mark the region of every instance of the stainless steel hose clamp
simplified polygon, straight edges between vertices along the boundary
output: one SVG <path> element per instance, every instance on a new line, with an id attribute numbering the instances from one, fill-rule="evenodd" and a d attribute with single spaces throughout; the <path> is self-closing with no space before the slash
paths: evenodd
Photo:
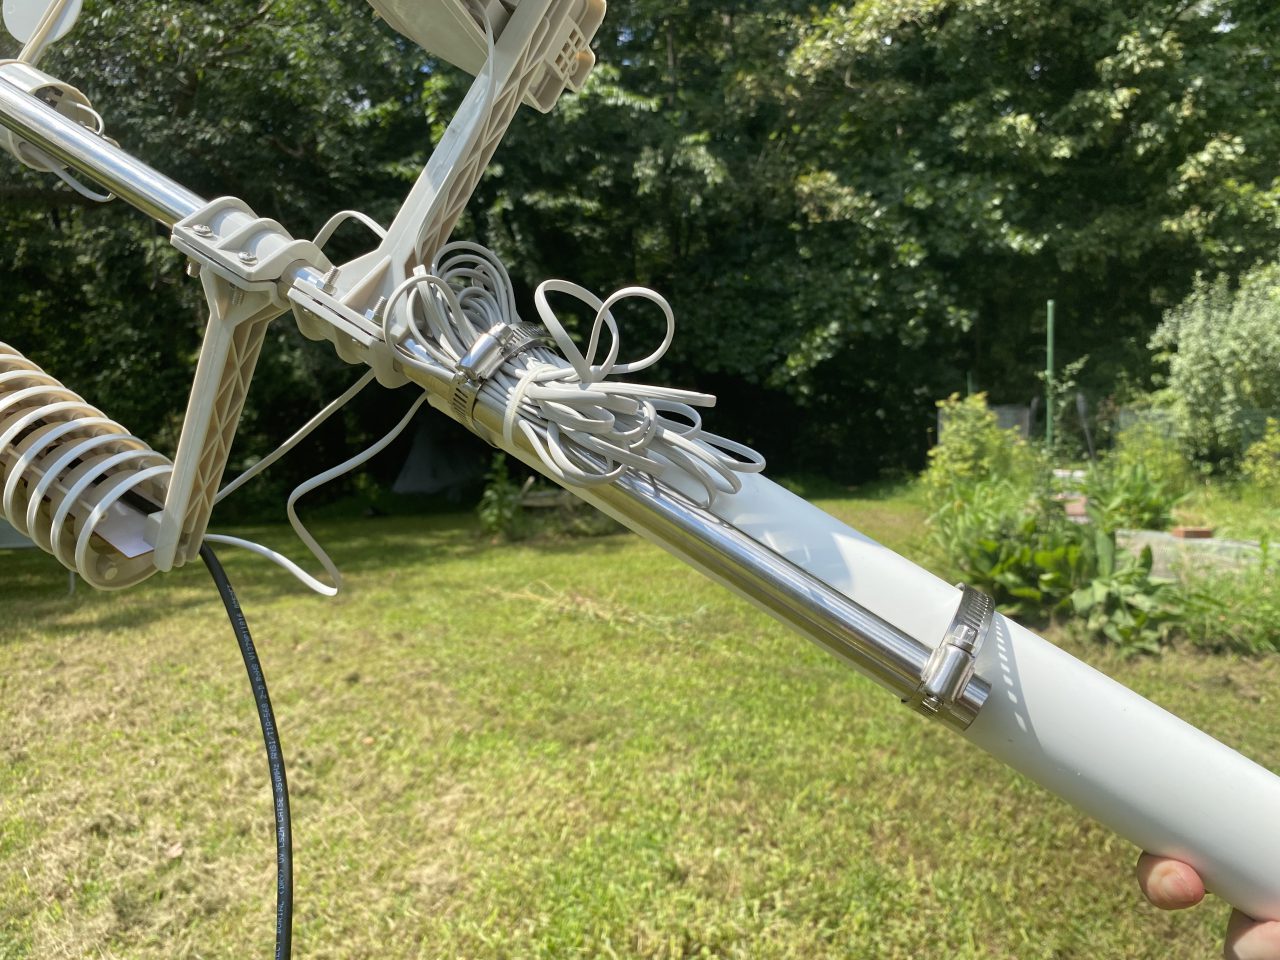
<path id="1" fill-rule="evenodd" d="M 456 363 L 450 398 L 450 407 L 456 417 L 469 428 L 475 430 L 474 411 L 479 394 L 484 385 L 501 367 L 506 361 L 535 346 L 553 346 L 554 342 L 545 328 L 526 322 L 519 322 L 514 324 L 498 323 L 477 339 L 466 355 Z"/>
<path id="2" fill-rule="evenodd" d="M 953 712 L 966 686 L 973 677 L 977 655 L 990 630 L 995 611 L 993 598 L 976 589 L 961 583 L 961 598 L 958 608 L 942 641 L 935 649 L 924 669 L 914 696 L 907 701 L 919 712 L 931 717 Z M 972 717 L 960 718 L 970 723 Z"/>

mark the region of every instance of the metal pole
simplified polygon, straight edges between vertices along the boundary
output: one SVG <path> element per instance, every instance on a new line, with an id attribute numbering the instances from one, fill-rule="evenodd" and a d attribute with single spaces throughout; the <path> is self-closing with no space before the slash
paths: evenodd
<path id="1" fill-rule="evenodd" d="M 14 131 L 19 137 L 77 171 L 89 177 L 147 215 L 170 227 L 206 206 L 206 200 L 129 154 L 0 77 L 0 124 Z"/>
<path id="2" fill-rule="evenodd" d="M 570 490 L 663 546 L 667 550 L 736 591 L 908 701 L 916 695 L 934 647 L 908 635 L 770 549 L 662 483 L 631 471 L 614 485 Z M 207 205 L 200 197 L 0 79 L 0 123 L 170 227 Z M 969 727 L 991 689 L 985 681 L 972 677 L 937 718 L 959 730 Z M 502 436 L 504 410 L 482 398 L 476 409 L 474 431 L 490 440 Z M 430 393 L 433 405 L 450 416 L 451 381 L 415 371 L 410 375 Z M 519 433 L 514 453 L 536 469 L 542 464 Z M 300 274 L 314 284 L 320 279 L 305 267 L 284 278 L 286 283 Z"/>
<path id="3" fill-rule="evenodd" d="M 1051 299 L 1047 301 L 1047 349 L 1046 372 L 1046 429 L 1045 438 L 1046 448 L 1052 453 L 1054 442 L 1055 397 L 1054 369 L 1055 365 L 1054 351 L 1055 331 L 1055 301 Z"/>
<path id="4" fill-rule="evenodd" d="M 888 689 L 918 710 L 914 697 L 933 651 L 931 646 L 906 633 L 771 549 L 660 481 L 629 470 L 612 484 L 567 489 L 746 599 Z M 515 456 L 535 470 L 546 470 L 522 432 L 514 434 L 512 450 L 502 444 L 504 410 L 482 393 L 475 409 L 473 432 Z M 990 694 L 990 684 L 976 676 L 965 683 L 952 704 L 932 716 L 958 731 L 969 727 Z M 429 393 L 432 406 L 461 423 L 450 404 L 450 380 L 416 369 L 406 369 L 406 374 Z"/>

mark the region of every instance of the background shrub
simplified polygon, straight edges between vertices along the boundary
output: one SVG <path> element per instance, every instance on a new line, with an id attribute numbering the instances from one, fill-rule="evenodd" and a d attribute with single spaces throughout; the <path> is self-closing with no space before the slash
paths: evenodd
<path id="1" fill-rule="evenodd" d="M 1242 472 L 1247 481 L 1261 490 L 1280 493 L 1280 420 L 1269 418 L 1263 438 L 1251 445 L 1243 459 Z"/>
<path id="2" fill-rule="evenodd" d="M 929 466 L 922 478 L 931 515 L 930 541 L 939 558 L 966 582 L 991 594 L 1004 611 L 1024 617 L 1041 617 L 1062 606 L 1078 586 L 1087 581 L 1082 535 L 1076 525 L 1069 522 L 1061 505 L 1051 498 L 1049 463 L 1013 431 L 1000 428 L 982 393 L 962 399 L 955 395 L 939 404 L 944 425 L 939 443 L 929 453 Z"/>
<path id="3" fill-rule="evenodd" d="M 1033 495 L 1023 486 L 1006 478 L 975 483 L 937 510 L 930 518 L 932 543 L 944 561 L 965 582 L 989 593 L 1005 613 L 1037 620 L 1063 608 L 1074 591 L 1089 581 L 1092 565 L 1081 526 L 1070 522 L 1059 504 L 1044 496 Z"/>
<path id="4" fill-rule="evenodd" d="M 1189 570 L 1184 576 L 1183 589 L 1187 598 L 1182 620 L 1182 628 L 1191 642 L 1198 646 L 1215 651 L 1228 650 L 1250 654 L 1280 652 L 1280 561 L 1268 541 L 1263 540 L 1260 560 L 1240 570 L 1226 570 L 1204 573 Z"/>
<path id="5" fill-rule="evenodd" d="M 494 455 L 477 510 L 481 528 L 492 537 L 509 541 L 541 537 L 590 537 L 607 535 L 624 531 L 622 525 L 579 498 L 533 475 L 518 478 L 512 474 L 507 456 L 500 452 Z"/>
<path id="6" fill-rule="evenodd" d="M 985 394 L 975 394 L 963 399 L 954 394 L 938 404 L 941 414 L 942 429 L 938 444 L 929 451 L 929 463 L 923 478 L 927 501 L 932 510 L 940 509 L 953 500 L 968 493 L 976 484 L 1000 480 L 1028 490 L 1049 473 L 1047 463 L 1013 431 L 1001 428 L 994 413 L 987 406 Z"/>
<path id="7" fill-rule="evenodd" d="M 1140 420 L 1119 432 L 1114 450 L 1090 468 L 1083 490 L 1090 500 L 1092 520 L 1111 533 L 1119 529 L 1166 529 L 1172 521 L 1173 509 L 1193 489 L 1193 471 L 1178 441 L 1164 432 L 1159 425 Z"/>
<path id="8" fill-rule="evenodd" d="M 529 534 L 528 524 L 521 503 L 522 486 L 512 477 L 505 454 L 500 452 L 495 454 L 485 478 L 485 487 L 476 511 L 482 528 L 489 535 L 509 540 L 522 539 Z"/>
<path id="9" fill-rule="evenodd" d="M 1247 446 L 1261 434 L 1264 414 L 1280 412 L 1280 263 L 1257 267 L 1243 276 L 1235 289 L 1225 275 L 1210 281 L 1198 277 L 1192 293 L 1178 306 L 1167 313 L 1150 344 L 1169 362 L 1169 390 L 1173 396 L 1183 438 L 1193 456 L 1208 463 L 1236 464 Z"/>
<path id="10" fill-rule="evenodd" d="M 1095 516 L 1091 534 L 1085 541 L 1091 548 L 1086 555 L 1090 581 L 1074 591 L 1070 599 L 1071 608 L 1077 619 L 1075 629 L 1090 638 L 1111 643 L 1123 654 L 1158 653 L 1174 633 L 1184 617 L 1184 598 L 1175 581 L 1152 577 L 1153 554 L 1147 546 L 1135 557 L 1117 549 L 1114 532 L 1105 529 Z"/>
<path id="11" fill-rule="evenodd" d="M 1071 522 L 1055 492 L 1048 461 L 1011 431 L 1001 430 L 981 395 L 962 400 L 953 397 L 941 404 L 946 424 L 923 478 L 930 508 L 931 542 L 944 564 L 964 581 L 991 594 L 1004 613 L 1033 620 L 1073 614 L 1079 631 L 1129 653 L 1157 651 L 1172 636 L 1181 615 L 1181 596 L 1174 582 L 1153 578 L 1150 550 L 1136 557 L 1117 549 L 1114 530 L 1121 526 L 1166 524 L 1171 509 L 1189 482 L 1190 471 L 1176 445 L 1153 430 L 1136 428 L 1122 438 L 1116 452 L 1087 479 L 1092 499 L 1088 525 Z"/>

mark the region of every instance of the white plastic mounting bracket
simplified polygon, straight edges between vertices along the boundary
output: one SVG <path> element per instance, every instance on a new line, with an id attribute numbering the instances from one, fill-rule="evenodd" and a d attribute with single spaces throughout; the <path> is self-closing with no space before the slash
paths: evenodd
<path id="1" fill-rule="evenodd" d="M 398 286 L 420 268 L 429 265 L 435 253 L 444 245 L 522 101 L 548 111 L 566 88 L 579 90 L 595 62 L 589 47 L 605 15 L 605 0 L 485 0 L 467 4 L 461 0 L 369 0 L 387 21 L 428 50 L 476 74 L 476 79 L 378 249 L 342 266 L 326 288 L 302 282 L 290 293 L 300 328 L 310 337 L 332 339 L 345 360 L 370 363 L 385 384 L 396 376 L 383 336 L 381 310 Z M 491 55 L 484 27 L 486 18 L 494 39 Z M 389 355 L 385 363 L 374 362 L 370 357 L 380 351 Z"/>
<path id="2" fill-rule="evenodd" d="M 308 267 L 323 272 L 332 266 L 313 242 L 293 239 L 278 222 L 257 217 L 249 207 L 236 198 L 221 198 L 175 225 L 171 241 L 190 258 L 201 280 L 209 307 L 208 321 L 163 511 L 149 518 L 156 567 L 162 571 L 186 563 L 198 555 L 269 322 L 289 310 L 289 302 L 281 289 L 299 268 Z"/>
<path id="3" fill-rule="evenodd" d="M 85 95 L 76 88 L 20 60 L 0 60 L 0 78 L 51 107 L 60 114 L 91 130 L 96 134 L 102 135 L 102 121 Z M 0 146 L 26 166 L 44 172 L 55 172 L 66 167 L 6 127 L 0 127 Z"/>

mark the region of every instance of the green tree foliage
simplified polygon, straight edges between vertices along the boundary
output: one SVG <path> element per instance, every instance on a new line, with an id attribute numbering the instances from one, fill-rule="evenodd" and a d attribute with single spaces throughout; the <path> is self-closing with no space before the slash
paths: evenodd
<path id="1" fill-rule="evenodd" d="M 714 428 L 759 446 L 783 468 L 864 477 L 886 466 L 922 461 L 935 398 L 958 389 L 969 371 L 1001 401 L 1035 395 L 1044 298 L 1058 299 L 1063 359 L 1089 354 L 1092 382 L 1109 382 L 1119 367 L 1141 370 L 1159 312 L 1181 300 L 1197 270 L 1236 272 L 1280 244 L 1274 152 L 1278 119 L 1273 55 L 1280 11 L 1270 0 L 1104 3 L 1099 0 L 872 0 L 854 5 L 771 0 L 751 4 L 614 0 L 597 44 L 601 65 L 582 96 L 568 99 L 549 117 L 522 111 L 459 230 L 501 251 L 525 289 L 554 274 L 603 290 L 641 281 L 669 295 L 681 322 L 676 347 L 658 375 L 720 393 Z M 378 24 L 357 0 L 86 1 L 87 18 L 48 66 L 89 91 L 121 143 L 206 195 L 236 194 L 304 236 L 335 210 L 353 206 L 388 220 L 468 82 Z M 6 163 L 0 206 L 0 331 L 147 436 L 171 435 L 202 322 L 200 302 L 159 233 L 120 206 L 93 210 Z M 281 409 L 304 415 L 350 376 L 323 348 L 303 341 L 278 323 L 250 404 L 245 442 L 265 445 L 287 426 Z M 395 414 L 385 399 L 368 401 L 349 422 L 370 430 Z M 639 349 L 654 332 L 645 318 L 624 316 L 624 338 Z M 358 252 L 363 238 L 344 232 L 337 249 Z M 320 445 L 343 443 L 341 424 Z"/>
<path id="2" fill-rule="evenodd" d="M 1058 298 L 1062 355 L 1093 355 L 1087 387 L 1111 383 L 1120 368 L 1146 373 L 1146 342 L 1163 309 L 1180 300 L 1197 268 L 1237 269 L 1278 241 L 1275 170 L 1267 162 L 1274 137 L 1277 89 L 1269 53 L 1280 16 L 1269 3 L 929 2 L 808 5 L 783 3 L 661 5 L 635 1 L 612 5 L 600 56 L 607 65 L 586 96 L 548 124 L 521 126 L 488 195 L 492 236 L 503 239 L 530 281 L 548 273 L 571 273 L 605 288 L 635 278 L 669 292 L 683 323 L 671 374 L 711 384 L 729 400 L 719 414 L 778 460 L 854 475 L 921 456 L 933 398 L 957 388 L 968 370 L 1007 400 L 1035 395 L 1044 298 Z"/>
<path id="3" fill-rule="evenodd" d="M 1046 296 L 1058 299 L 1060 346 L 1065 357 L 1091 353 L 1094 382 L 1110 382 L 1118 368 L 1141 367 L 1146 339 L 1160 308 L 1176 302 L 1193 270 L 1206 262 L 1234 270 L 1276 241 L 1278 186 L 1270 156 L 1275 116 L 1274 38 L 1280 11 L 1271 3 L 1037 2 L 919 2 L 835 5 L 809 25 L 788 59 L 789 84 L 777 93 L 793 115 L 785 133 L 801 165 L 798 186 L 806 211 L 814 272 L 839 278 L 855 307 L 794 350 L 790 363 L 801 371 L 838 355 L 851 375 L 860 343 L 873 329 L 920 347 L 921 367 L 944 377 L 934 356 L 975 370 L 978 382 L 1029 395 L 1043 336 L 1039 322 Z"/>
<path id="4" fill-rule="evenodd" d="M 1197 279 L 1193 292 L 1166 316 L 1152 341 L 1153 347 L 1164 351 L 1169 363 L 1169 387 L 1186 446 L 1206 463 L 1235 462 L 1264 429 L 1266 413 L 1280 412 L 1280 266 L 1270 265 L 1249 270 L 1236 288 L 1222 274 L 1213 280 Z"/>

